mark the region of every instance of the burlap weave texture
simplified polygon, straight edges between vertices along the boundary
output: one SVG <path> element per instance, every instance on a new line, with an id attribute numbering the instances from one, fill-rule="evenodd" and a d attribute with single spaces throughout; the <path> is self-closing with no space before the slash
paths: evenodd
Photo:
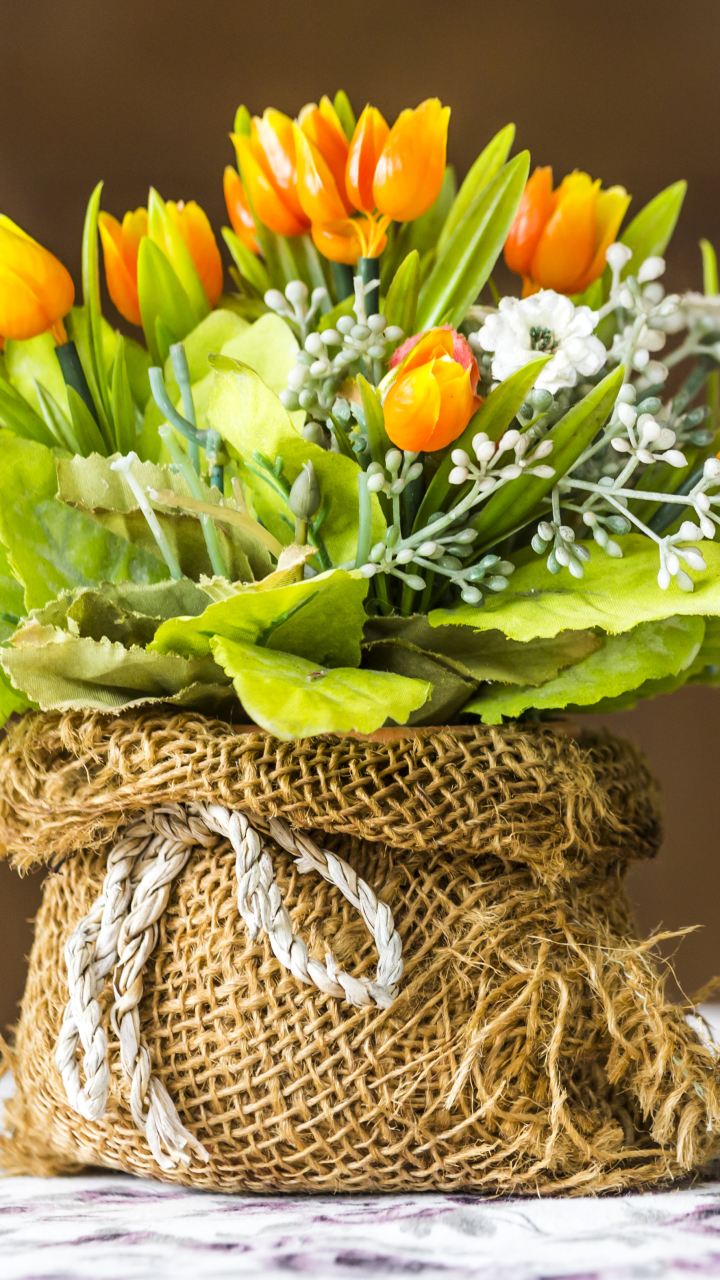
<path id="1" fill-rule="evenodd" d="M 132 1124 L 113 1045 L 109 1112 L 101 1122 L 84 1121 L 69 1108 L 53 1058 L 67 990 L 62 947 L 100 892 L 109 843 L 124 827 L 153 805 L 209 800 L 259 816 L 278 815 L 348 861 L 392 909 L 403 943 L 405 970 L 399 997 L 390 1010 L 358 1010 L 301 983 L 281 968 L 264 937 L 250 943 L 237 909 L 232 851 L 223 837 L 194 853 L 174 887 L 146 975 L 141 1021 L 154 1064 L 185 1124 L 211 1152 L 210 1163 L 162 1175 L 195 1186 L 225 1190 L 364 1191 L 463 1189 L 541 1193 L 607 1190 L 668 1180 L 700 1166 L 717 1147 L 720 1118 L 718 1074 L 712 1053 L 666 998 L 650 944 L 637 942 L 621 883 L 629 861 L 658 851 L 659 803 L 645 764 L 628 744 L 612 739 L 578 741 L 548 726 L 431 730 L 380 742 L 324 736 L 289 744 L 192 715 L 31 716 L 13 729 L 0 749 L 0 846 L 21 869 L 39 860 L 61 865 L 46 881 L 13 1059 L 19 1089 L 8 1116 L 12 1130 L 0 1147 L 0 1161 L 13 1171 L 58 1172 L 94 1163 L 159 1177 L 146 1143 Z M 363 977 L 375 964 L 374 949 L 360 918 L 333 886 L 297 870 L 289 855 L 274 847 L 275 873 L 295 929 L 319 959 L 329 946 L 348 971 Z"/>

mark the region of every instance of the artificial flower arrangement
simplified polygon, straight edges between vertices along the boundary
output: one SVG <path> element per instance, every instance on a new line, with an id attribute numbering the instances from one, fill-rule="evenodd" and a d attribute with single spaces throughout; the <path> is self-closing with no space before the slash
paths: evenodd
<path id="1" fill-rule="evenodd" d="M 82 243 L 82 306 L 62 264 L 6 216 L 0 217 L 0 455 L 2 466 L 0 604 L 3 719 L 29 708 L 109 711 L 159 702 L 256 723 L 281 738 L 402 726 L 482 722 L 620 707 L 689 682 L 717 683 L 720 660 L 718 389 L 720 314 L 715 253 L 703 241 L 704 293 L 666 295 L 660 280 L 686 185 L 669 186 L 621 229 L 631 197 L 575 171 L 554 188 L 549 167 L 530 173 L 527 151 L 508 159 L 515 136 L 510 125 L 489 142 L 458 189 L 445 155 L 450 110 L 432 98 L 388 126 L 377 108 L 365 107 L 357 122 L 346 95 L 304 107 L 295 122 L 275 109 L 253 118 L 240 107 L 232 136 L 238 163 L 224 174 L 233 291 L 226 291 L 221 254 L 206 216 L 195 203 L 165 202 L 157 192 L 120 222 L 100 209 L 101 183 L 89 201 Z M 144 344 L 113 329 L 101 311 L 99 239 L 109 295 L 127 324 L 143 331 Z M 499 297 L 491 272 L 502 253 L 523 295 Z"/>

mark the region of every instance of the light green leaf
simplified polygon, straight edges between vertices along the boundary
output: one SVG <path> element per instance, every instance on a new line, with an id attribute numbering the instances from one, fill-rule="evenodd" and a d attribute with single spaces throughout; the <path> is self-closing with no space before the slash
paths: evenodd
<path id="1" fill-rule="evenodd" d="M 44 420 L 4 377 L 0 376 L 0 426 L 5 427 L 17 435 L 51 447 L 57 443 L 56 437 Z"/>
<path id="2" fill-rule="evenodd" d="M 194 324 L 198 323 L 208 314 L 210 309 L 203 285 L 189 249 L 179 229 L 168 214 L 165 203 L 156 190 L 150 187 L 148 203 L 148 236 L 163 254 L 174 273 L 194 313 Z"/>
<path id="3" fill-rule="evenodd" d="M 264 589 L 262 582 L 239 590 L 236 595 L 209 606 L 197 619 L 177 618 L 162 624 L 151 647 L 160 652 L 172 651 L 189 657 L 209 652 L 212 636 L 219 636 L 296 654 L 326 666 L 358 666 L 360 661 L 360 645 L 365 617 L 364 602 L 369 582 L 359 574 L 336 570 L 288 586 Z"/>
<path id="4" fill-rule="evenodd" d="M 135 408 L 127 369 L 125 339 L 120 335 L 117 344 L 113 369 L 111 394 L 112 406 L 112 415 L 115 433 L 115 446 L 123 456 L 135 448 L 136 434 Z"/>
<path id="5" fill-rule="evenodd" d="M 88 347 L 85 373 L 91 373 L 89 384 L 102 426 L 106 431 L 110 430 L 112 422 L 111 389 L 108 381 L 103 344 L 104 339 L 101 307 L 98 252 L 98 219 L 103 182 L 99 182 L 92 193 L 87 207 L 82 238 L 82 277 L 84 302 L 88 320 Z"/>
<path id="6" fill-rule="evenodd" d="M 685 196 L 687 185 L 686 181 L 679 181 L 666 188 L 650 201 L 635 217 L 621 237 L 621 242 L 632 250 L 632 257 L 622 272 L 623 277 L 636 274 L 641 264 L 647 257 L 663 255 L 672 236 Z"/>
<path id="7" fill-rule="evenodd" d="M 96 360 L 90 313 L 88 307 L 73 307 L 66 321 L 69 337 L 75 344 L 94 408 L 100 435 L 104 443 L 105 450 L 112 446 L 113 435 L 111 421 L 111 406 L 106 409 L 103 399 L 102 390 L 96 369 Z M 104 349 L 101 356 L 103 386 L 107 384 L 107 370 L 104 363 Z M 99 336 L 103 338 L 105 321 L 99 316 Z M 68 408 L 71 398 L 68 393 Z M 112 335 L 114 347 L 115 335 Z"/>
<path id="8" fill-rule="evenodd" d="M 429 699 L 409 717 L 407 724 L 441 725 L 449 723 L 477 689 L 479 683 L 466 674 L 462 674 L 453 663 L 442 660 L 442 656 L 428 651 L 408 641 L 398 639 L 374 641 L 363 646 L 363 669 L 387 672 L 426 683 L 432 691 Z"/>
<path id="9" fill-rule="evenodd" d="M 105 639 L 121 643 L 126 647 L 149 644 L 162 621 L 182 614 L 192 616 L 200 615 L 212 600 L 207 592 L 186 578 L 151 584 L 126 582 L 104 583 L 98 588 L 84 588 L 61 595 L 42 608 L 34 609 L 15 632 L 15 643 L 20 646 L 41 642 L 46 628 L 60 629 L 82 638 Z"/>
<path id="10" fill-rule="evenodd" d="M 161 365 L 167 356 L 167 351 L 163 352 L 157 338 L 157 326 L 160 321 L 171 334 L 173 341 L 180 341 L 198 324 L 198 318 L 175 272 L 160 248 L 147 236 L 141 239 L 138 255 L 138 268 L 137 279 L 139 303 L 147 345 L 155 363 Z"/>
<path id="11" fill-rule="evenodd" d="M 384 307 L 384 312 L 389 325 L 397 325 L 402 329 L 406 337 L 414 334 L 420 281 L 420 259 L 417 250 L 412 250 L 403 260 L 395 273 L 389 288 Z"/>
<path id="12" fill-rule="evenodd" d="M 128 578 L 141 582 L 156 582 L 169 576 L 165 565 L 107 531 L 86 516 L 56 501 L 57 484 L 54 453 L 43 446 L 0 430 L 0 466 L 3 477 L 3 500 L 0 506 L 0 537 L 7 550 L 12 573 L 24 583 L 26 609 L 42 606 L 61 591 L 104 581 L 117 581 Z"/>
<path id="13" fill-rule="evenodd" d="M 410 716 L 426 699 L 430 690 L 428 684 L 388 673 L 344 668 L 328 670 L 297 656 L 269 650 L 255 645 L 218 638 L 212 641 L 214 658 L 233 679 L 238 698 L 253 721 L 280 738 L 303 738 L 326 732 L 373 732 L 389 719 L 404 725 Z"/>
<path id="14" fill-rule="evenodd" d="M 55 352 L 55 344 L 50 334 L 46 333 L 35 338 L 23 341 L 6 340 L 5 362 L 8 381 L 41 417 L 42 408 L 37 395 L 36 382 L 42 384 L 69 418 L 65 384 Z"/>
<path id="15" fill-rule="evenodd" d="M 666 617 L 658 621 L 643 623 L 631 630 L 607 639 L 604 646 L 579 663 L 567 668 L 555 679 L 535 688 L 513 689 L 491 687 L 489 691 L 468 703 L 464 710 L 478 714 L 485 724 L 500 724 L 503 716 L 516 717 L 527 709 L 562 709 L 569 704 L 582 705 L 596 704 L 600 699 L 616 697 L 648 680 L 676 675 L 691 663 L 702 641 L 704 626 L 703 618 Z"/>
<path id="16" fill-rule="evenodd" d="M 133 339 L 125 337 L 125 358 L 128 377 L 134 402 L 142 410 L 145 406 L 151 393 L 149 378 L 149 370 L 152 365 L 152 358 L 146 349 Z"/>
<path id="17" fill-rule="evenodd" d="M 356 119 L 349 98 L 345 91 L 340 90 L 336 93 L 333 103 L 334 107 L 342 126 L 347 139 L 351 141 L 356 125 Z"/>
<path id="18" fill-rule="evenodd" d="M 262 296 L 270 289 L 270 278 L 266 269 L 260 258 L 250 250 L 230 228 L 223 227 L 221 233 L 235 264 L 243 278 Z"/>
<path id="19" fill-rule="evenodd" d="M 80 454 L 82 450 L 71 422 L 67 419 L 52 395 L 41 383 L 36 382 L 36 391 L 43 417 L 49 431 L 53 437 L 53 446 L 57 445 L 60 449 L 66 449 L 72 454 Z"/>
<path id="20" fill-rule="evenodd" d="M 592 631 L 563 631 L 553 638 L 537 638 L 522 642 L 508 639 L 499 629 L 480 632 L 461 626 L 430 626 L 427 615 L 415 615 L 407 618 L 378 616 L 367 620 L 364 631 L 366 641 L 410 643 L 451 665 L 460 674 L 478 681 L 497 681 L 522 685 L 538 685 L 555 678 L 560 670 L 582 660 L 602 645 L 602 639 Z"/>
<path id="21" fill-rule="evenodd" d="M 476 197 L 461 220 L 453 235 L 438 258 L 429 277 L 421 290 L 417 319 L 418 329 L 426 329 L 445 322 L 457 327 L 487 280 L 506 239 L 524 189 L 529 167 L 529 153 L 522 152 L 506 165 Z"/>
<path id="22" fill-rule="evenodd" d="M 395 261 L 400 261 L 412 251 L 416 249 L 421 257 L 428 252 L 436 252 L 440 235 L 449 215 L 456 197 L 456 180 L 453 166 L 447 166 L 444 173 L 441 189 L 432 206 L 420 217 L 403 225 L 398 233 L 394 248 Z"/>
<path id="23" fill-rule="evenodd" d="M 477 550 L 493 544 L 532 518 L 543 498 L 587 448 L 611 412 L 623 379 L 623 365 L 619 367 L 607 376 L 557 422 L 545 438 L 553 442 L 553 451 L 545 461 L 554 468 L 554 475 L 547 479 L 534 476 L 521 476 L 505 485 L 489 499 L 473 522 L 479 536 L 475 545 Z"/>
<path id="24" fill-rule="evenodd" d="M 506 162 L 515 138 L 515 124 L 509 124 L 497 133 L 473 164 L 462 184 L 443 226 L 437 245 L 437 254 L 441 255 L 459 226 L 465 215 L 479 194 L 496 175 Z"/>
<path id="25" fill-rule="evenodd" d="M 328 513 L 322 525 L 321 534 L 333 563 L 354 563 L 358 532 L 357 465 L 343 456 L 328 452 L 304 439 L 295 429 L 280 400 L 251 367 L 223 356 L 213 361 L 216 371 L 207 411 L 208 420 L 249 466 L 253 464 L 253 455 L 257 450 L 272 460 L 282 456 L 286 478 L 293 483 L 305 462 L 312 461 L 322 496 L 328 504 Z M 377 498 L 373 497 L 373 542 L 381 539 L 385 526 Z M 286 545 L 294 539 L 294 522 L 283 529 L 271 526 L 271 531 Z M 271 494 L 271 482 L 260 479 Z"/>
<path id="26" fill-rule="evenodd" d="M 67 387 L 67 396 L 74 436 L 77 441 L 80 453 L 87 456 L 95 452 L 102 454 L 106 453 L 105 441 L 96 422 L 82 398 L 72 386 Z"/>
<path id="27" fill-rule="evenodd" d="M 188 660 L 173 654 L 151 653 L 140 647 L 126 648 L 122 643 L 78 637 L 55 627 L 45 627 L 42 639 L 36 630 L 32 643 L 0 649 L 0 663 L 15 687 L 21 689 L 44 710 L 66 710 L 80 708 L 86 711 L 106 711 L 156 702 L 168 702 L 216 713 L 218 709 L 233 702 L 232 689 L 222 671 L 210 656 Z"/>
<path id="28" fill-rule="evenodd" d="M 656 582 L 659 563 L 656 543 L 641 535 L 630 534 L 616 539 L 623 551 L 623 558 L 610 560 L 592 541 L 587 545 L 592 554 L 581 580 L 575 580 L 565 571 L 556 576 L 548 571 L 544 561 L 529 552 L 512 577 L 506 590 L 487 599 L 483 608 L 462 604 L 455 609 L 436 609 L 428 615 L 432 627 L 448 624 L 472 626 L 483 631 L 498 628 L 512 639 L 523 641 L 539 636 L 550 637 L 567 628 L 586 629 L 597 627 L 611 634 L 625 632 L 642 622 L 663 619 L 670 614 L 688 616 L 720 615 L 720 544 L 703 541 L 702 546 L 708 568 L 706 572 L 695 574 L 695 590 L 686 594 L 673 584 L 664 592 Z"/>

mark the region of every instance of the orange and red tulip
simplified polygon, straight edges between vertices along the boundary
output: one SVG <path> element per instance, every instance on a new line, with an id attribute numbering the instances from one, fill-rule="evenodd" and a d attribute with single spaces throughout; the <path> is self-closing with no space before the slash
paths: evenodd
<path id="1" fill-rule="evenodd" d="M 187 203 L 167 201 L 165 206 L 168 214 L 181 234 L 190 254 L 206 295 L 209 307 L 214 308 L 222 292 L 223 284 L 223 272 L 221 256 L 208 218 L 203 209 L 193 200 Z"/>
<path id="2" fill-rule="evenodd" d="M 0 333 L 5 339 L 22 340 L 30 339 L 48 331 L 60 342 L 66 341 L 62 320 L 72 307 L 74 299 L 74 285 L 69 273 L 58 259 L 4 215 L 0 215 Z"/>
<path id="3" fill-rule="evenodd" d="M 384 399 L 385 430 L 391 441 L 403 450 L 432 452 L 445 447 L 461 435 L 479 403 L 475 394 L 478 372 L 476 363 L 465 340 L 448 327 L 432 330 L 403 344 L 407 352 L 398 367 L 398 372 Z"/>
<path id="4" fill-rule="evenodd" d="M 255 224 L 243 183 L 238 173 L 232 166 L 227 165 L 224 172 L 223 185 L 225 201 L 232 228 L 245 247 L 255 254 L 259 254 L 259 247 L 255 231 Z"/>
<path id="5" fill-rule="evenodd" d="M 132 324 L 140 326 L 141 322 L 137 283 L 137 263 L 140 240 L 148 233 L 148 211 L 141 207 L 124 215 L 122 224 L 108 212 L 100 212 L 98 222 L 104 257 L 106 281 L 110 296 L 119 313 Z"/>
<path id="6" fill-rule="evenodd" d="M 630 199 L 623 187 L 616 186 L 602 192 L 600 180 L 593 182 L 587 174 L 576 171 L 566 177 L 554 192 L 552 185 L 552 169 L 548 167 L 537 169 L 528 182 L 505 245 L 505 260 L 510 269 L 524 278 L 524 297 L 546 287 L 565 294 L 579 294 L 603 273 L 607 248 L 615 239 Z"/>
<path id="7" fill-rule="evenodd" d="M 293 237 L 309 231 L 310 223 L 298 199 L 295 145 L 292 120 L 275 109 L 266 109 L 262 117 L 252 117 L 250 136 L 232 134 L 239 166 L 255 214 L 269 229 L 281 236 Z"/>
<path id="8" fill-rule="evenodd" d="M 445 170 L 447 138 L 450 108 L 441 106 L 439 99 L 427 99 L 415 110 L 405 110 L 400 115 L 386 137 L 376 166 L 372 187 L 375 204 L 379 211 L 398 221 L 409 221 L 418 218 L 430 208 L 440 192 Z"/>

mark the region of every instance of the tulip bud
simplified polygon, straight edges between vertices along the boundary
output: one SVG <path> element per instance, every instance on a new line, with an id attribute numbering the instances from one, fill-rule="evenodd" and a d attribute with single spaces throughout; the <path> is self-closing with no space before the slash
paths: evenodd
<path id="1" fill-rule="evenodd" d="M 316 515 L 321 505 L 321 495 L 312 462 L 308 461 L 304 465 L 298 476 L 292 485 L 288 499 L 288 506 L 296 519 L 306 523 Z"/>
<path id="2" fill-rule="evenodd" d="M 61 344 L 67 340 L 62 323 L 63 318 L 71 309 L 74 298 L 74 286 L 68 271 L 55 257 L 4 215 L 0 215 L 0 336 L 16 340 L 25 340 L 50 331 Z"/>

